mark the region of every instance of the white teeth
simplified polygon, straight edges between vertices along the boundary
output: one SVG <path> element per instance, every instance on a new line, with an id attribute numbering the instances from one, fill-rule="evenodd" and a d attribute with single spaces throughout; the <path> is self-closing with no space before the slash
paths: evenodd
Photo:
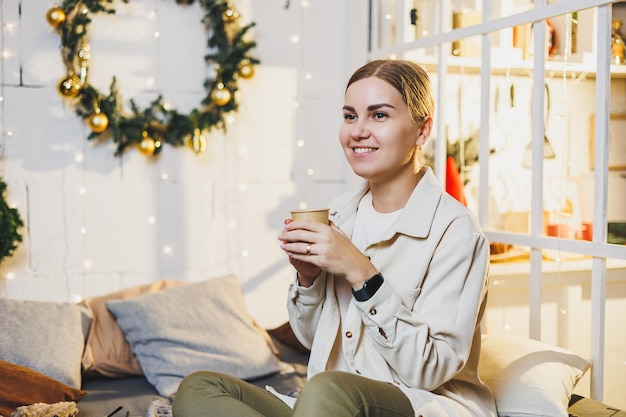
<path id="1" fill-rule="evenodd" d="M 363 153 L 372 152 L 376 149 L 372 148 L 355 148 L 352 150 L 356 153 Z"/>

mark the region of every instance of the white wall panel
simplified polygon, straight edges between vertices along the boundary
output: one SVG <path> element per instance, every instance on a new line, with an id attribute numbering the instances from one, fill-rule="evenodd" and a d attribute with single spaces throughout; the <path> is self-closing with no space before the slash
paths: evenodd
<path id="1" fill-rule="evenodd" d="M 346 163 L 337 141 L 344 85 L 356 53 L 345 43 L 350 27 L 346 6 L 333 1 L 291 2 L 260 0 L 236 0 L 242 23 L 256 22 L 250 33 L 258 46 L 251 53 L 262 61 L 251 80 L 239 80 L 239 111 L 230 115 L 226 133 L 217 130 L 207 133 L 208 150 L 199 156 L 186 149 L 165 145 L 159 157 L 146 157 L 130 147 L 122 157 L 114 157 L 115 145 L 110 139 L 87 141 L 90 129 L 75 113 L 70 101 L 59 96 L 56 83 L 67 73 L 59 55 L 60 38 L 45 21 L 45 13 L 54 3 L 7 0 L 1 3 L 4 22 L 15 21 L 16 31 L 10 32 L 3 26 L 4 47 L 17 53 L 2 58 L 2 140 L 0 174 L 8 185 L 7 199 L 18 208 L 27 225 L 23 241 L 15 255 L 0 266 L 0 296 L 57 301 L 73 301 L 165 278 L 197 281 L 233 272 L 240 277 L 252 314 L 264 325 L 277 325 L 286 318 L 284 303 L 287 285 L 294 273 L 276 239 L 290 210 L 302 204 L 326 206 L 332 197 L 345 190 Z M 116 15 L 95 15 L 89 31 L 91 84 L 106 93 L 113 76 L 117 77 L 125 110 L 131 98 L 143 107 L 162 93 L 167 104 L 183 113 L 199 106 L 206 93 L 202 84 L 207 75 L 214 75 L 204 62 L 207 38 L 199 5 L 181 6 L 172 1 L 133 0 L 128 3 L 115 2 Z M 24 87 L 19 85 L 20 62 L 24 67 Z M 313 168 L 315 175 L 306 175 L 306 168 Z M 18 15 L 18 4 L 22 4 L 22 19 Z"/>

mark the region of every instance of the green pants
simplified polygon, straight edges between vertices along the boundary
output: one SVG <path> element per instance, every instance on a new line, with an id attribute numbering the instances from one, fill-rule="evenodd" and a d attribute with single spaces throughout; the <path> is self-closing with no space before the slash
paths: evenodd
<path id="1" fill-rule="evenodd" d="M 401 390 L 390 384 L 373 380 L 357 375 L 336 371 L 328 371 L 317 375 L 307 382 L 300 394 L 293 410 L 270 392 L 234 377 L 216 372 L 200 371 L 187 376 L 181 383 L 173 403 L 173 417 L 286 417 L 290 416 L 305 417 L 355 417 L 359 416 L 376 417 L 409 417 L 415 415 L 408 399 Z"/>

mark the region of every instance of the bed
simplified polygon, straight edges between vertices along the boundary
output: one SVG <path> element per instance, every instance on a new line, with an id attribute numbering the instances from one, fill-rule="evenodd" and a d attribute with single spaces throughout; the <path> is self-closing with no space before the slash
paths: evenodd
<path id="1" fill-rule="evenodd" d="M 0 391 L 0 415 L 7 417 L 17 408 L 39 403 L 71 402 L 75 404 L 78 417 L 104 417 L 114 412 L 115 417 L 160 417 L 167 415 L 170 399 L 184 375 L 199 369 L 213 369 L 239 376 L 261 387 L 271 385 L 279 392 L 288 393 L 305 383 L 308 352 L 295 338 L 288 323 L 271 330 L 262 329 L 246 310 L 238 279 L 233 276 L 223 276 L 196 283 L 164 281 L 87 299 L 78 304 L 41 302 L 0 299 Z M 626 417 L 626 412 L 597 401 L 573 393 L 577 383 L 590 367 L 589 361 L 573 352 L 530 339 L 503 335 L 484 335 L 479 372 L 494 393 L 499 417 L 605 417 Z"/>

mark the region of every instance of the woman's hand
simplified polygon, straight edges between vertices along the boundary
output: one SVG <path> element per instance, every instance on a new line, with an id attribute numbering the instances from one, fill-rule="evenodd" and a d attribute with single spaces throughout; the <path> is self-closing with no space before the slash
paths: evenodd
<path id="1" fill-rule="evenodd" d="M 331 222 L 327 225 L 308 220 L 302 220 L 294 221 L 287 219 L 282 233 L 278 238 L 282 243 L 280 247 L 287 253 L 291 264 L 295 267 L 298 272 L 301 285 L 312 284 L 321 270 L 343 277 L 356 289 L 362 288 L 364 281 L 378 272 L 370 261 L 350 240 L 343 231 Z"/>

